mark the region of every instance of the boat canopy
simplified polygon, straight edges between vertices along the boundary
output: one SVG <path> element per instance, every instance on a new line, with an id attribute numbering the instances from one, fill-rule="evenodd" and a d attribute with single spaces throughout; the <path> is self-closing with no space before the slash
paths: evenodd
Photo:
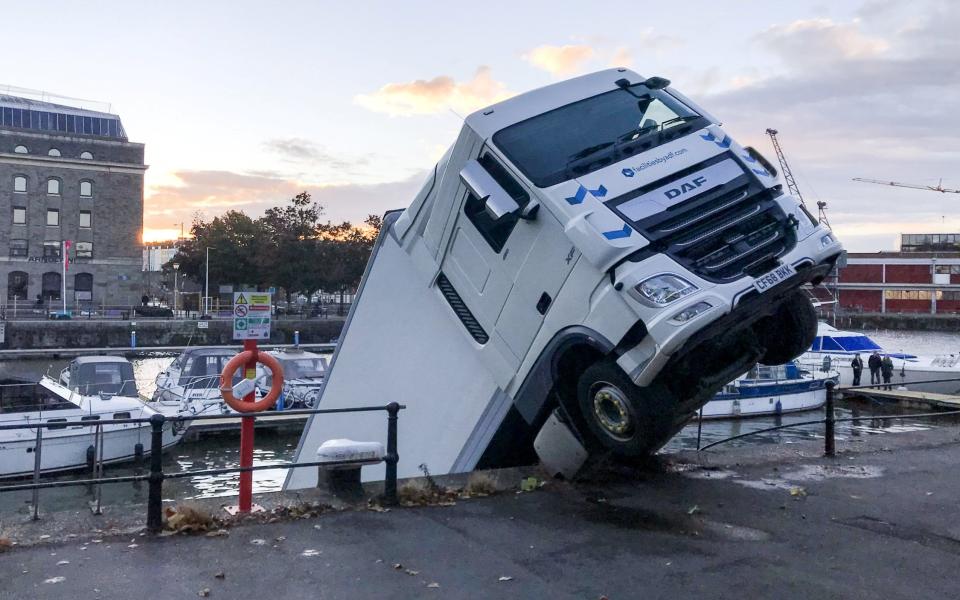
<path id="1" fill-rule="evenodd" d="M 69 385 L 70 389 L 84 395 L 90 395 L 105 394 L 138 397 L 139 393 L 135 381 L 133 367 L 129 361 L 121 357 L 81 357 L 71 362 L 70 369 Z"/>
<path id="2" fill-rule="evenodd" d="M 845 352 L 865 352 L 882 351 L 882 347 L 865 335 L 845 335 L 841 336 L 823 335 L 818 335 L 813 342 L 811 350 L 816 351 Z"/>

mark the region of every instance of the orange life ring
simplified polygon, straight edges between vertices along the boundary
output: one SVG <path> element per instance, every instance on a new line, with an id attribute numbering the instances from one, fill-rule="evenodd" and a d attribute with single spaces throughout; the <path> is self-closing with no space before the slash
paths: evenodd
<path id="1" fill-rule="evenodd" d="M 271 355 L 264 352 L 257 352 L 257 362 L 264 364 L 272 372 L 272 382 L 270 390 L 264 397 L 257 401 L 249 402 L 233 397 L 231 381 L 235 371 L 249 361 L 252 355 L 251 351 L 245 350 L 229 360 L 221 374 L 220 385 L 220 392 L 227 405 L 237 411 L 242 413 L 259 412 L 271 408 L 277 400 L 283 388 L 283 369 L 279 362 Z"/>

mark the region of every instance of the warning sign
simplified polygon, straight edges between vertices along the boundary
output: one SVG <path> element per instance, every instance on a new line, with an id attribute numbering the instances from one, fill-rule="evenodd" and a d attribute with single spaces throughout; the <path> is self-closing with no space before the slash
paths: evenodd
<path id="1" fill-rule="evenodd" d="M 261 340 L 266 340 L 270 338 L 271 317 L 271 295 L 257 292 L 235 292 L 234 297 L 233 339 L 238 340 L 252 339 Z"/>

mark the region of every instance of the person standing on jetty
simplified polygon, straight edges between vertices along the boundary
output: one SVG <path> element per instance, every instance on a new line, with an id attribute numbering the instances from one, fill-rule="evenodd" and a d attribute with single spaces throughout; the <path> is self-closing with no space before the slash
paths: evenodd
<path id="1" fill-rule="evenodd" d="M 880 371 L 882 360 L 877 351 L 874 351 L 868 359 L 868 366 L 871 376 L 871 384 L 878 384 L 881 382 L 880 375 Z"/>
<path id="2" fill-rule="evenodd" d="M 864 365 L 859 353 L 857 353 L 851 362 L 851 366 L 853 373 L 853 386 L 859 386 L 860 384 L 861 376 Z"/>
<path id="3" fill-rule="evenodd" d="M 882 388 L 891 391 L 892 387 L 890 384 L 894 369 L 894 365 L 889 355 L 884 355 L 884 356 L 881 362 L 881 370 L 884 384 L 887 384 Z"/>

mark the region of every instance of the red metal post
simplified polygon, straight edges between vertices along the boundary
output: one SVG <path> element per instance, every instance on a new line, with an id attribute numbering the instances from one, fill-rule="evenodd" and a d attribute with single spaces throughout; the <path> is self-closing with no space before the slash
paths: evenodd
<path id="1" fill-rule="evenodd" d="M 241 426 L 240 455 L 240 467 L 253 467 L 254 429 L 254 416 L 243 416 Z M 240 472 L 239 487 L 239 494 L 238 513 L 249 513 L 252 508 L 252 471 Z M 246 363 L 244 376 L 248 379 L 255 379 L 256 375 L 257 353 L 257 340 L 247 339 L 244 343 L 243 350 L 252 352 L 251 359 Z M 251 392 L 243 398 L 245 402 L 255 402 L 255 393 Z"/>

